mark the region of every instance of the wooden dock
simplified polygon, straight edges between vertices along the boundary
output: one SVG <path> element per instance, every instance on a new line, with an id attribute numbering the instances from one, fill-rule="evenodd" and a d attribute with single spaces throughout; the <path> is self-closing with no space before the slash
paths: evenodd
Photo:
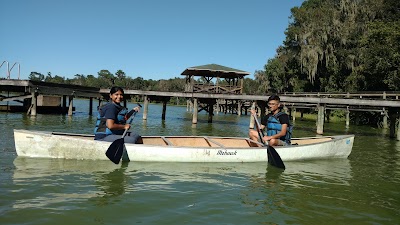
<path id="1" fill-rule="evenodd" d="M 0 100 L 3 102 L 8 102 L 13 101 L 22 103 L 22 108 L 26 110 L 28 114 L 35 116 L 40 109 L 50 113 L 54 111 L 63 113 L 66 112 L 71 116 L 73 112 L 73 99 L 78 97 L 81 98 L 89 98 L 91 103 L 89 106 L 89 114 L 92 115 L 92 104 L 93 98 L 100 98 L 99 88 L 87 87 L 76 85 L 61 84 L 29 80 L 2 79 L 4 80 L 0 80 L 0 93 L 1 91 Z M 45 99 L 45 96 L 50 96 L 59 97 L 62 102 L 59 106 L 52 105 L 50 101 L 54 101 L 54 98 Z M 41 98 L 43 105 L 38 105 L 38 98 Z M 8 110 L 16 106 L 7 106 L 6 109 Z M 68 99 L 68 110 L 67 107 L 67 97 Z"/>
<path id="2" fill-rule="evenodd" d="M 400 93 L 391 93 L 383 92 L 381 93 L 287 93 L 285 95 L 280 95 L 283 106 L 289 110 L 295 120 L 294 114 L 297 110 L 314 108 L 318 112 L 317 127 L 317 133 L 322 135 L 326 112 L 335 109 L 344 110 L 346 113 L 346 126 L 349 126 L 349 116 L 350 112 L 363 111 L 369 111 L 380 112 L 383 117 L 383 121 L 390 119 L 390 137 L 396 137 L 396 121 L 399 117 L 400 111 Z M 73 85 L 49 83 L 27 80 L 0 80 L 1 102 L 7 102 L 14 101 L 22 103 L 28 113 L 34 117 L 37 113 L 39 107 L 37 103 L 39 96 L 55 96 L 63 99 L 60 107 L 69 115 L 73 115 L 73 98 L 86 98 L 90 99 L 89 110 L 89 114 L 92 114 L 93 99 L 99 99 L 99 105 L 101 100 L 108 99 L 109 93 L 109 89 L 103 89 Z M 143 119 L 146 120 L 148 112 L 148 103 L 155 100 L 163 102 L 163 108 L 162 119 L 165 119 L 166 109 L 167 103 L 171 98 L 176 97 L 187 99 L 188 105 L 187 109 L 193 111 L 192 123 L 196 125 L 198 112 L 202 110 L 207 110 L 209 117 L 209 122 L 212 122 L 212 118 L 216 109 L 220 108 L 219 104 L 226 104 L 230 102 L 237 107 L 235 111 L 240 116 L 244 107 L 258 107 L 261 111 L 261 113 L 265 113 L 266 107 L 265 102 L 269 96 L 261 95 L 231 94 L 212 93 L 176 92 L 142 91 L 141 90 L 125 90 L 126 100 L 134 96 L 140 96 L 143 100 L 144 107 L 143 112 Z M 400 140 L 400 127 L 397 130 L 397 139 Z M 67 106 L 67 97 L 69 101 Z M 12 92 L 12 96 L 8 95 Z"/>

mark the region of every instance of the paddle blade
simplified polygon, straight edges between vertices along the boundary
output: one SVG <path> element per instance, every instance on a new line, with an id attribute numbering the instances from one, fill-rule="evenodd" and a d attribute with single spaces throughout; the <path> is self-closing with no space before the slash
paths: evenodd
<path id="1" fill-rule="evenodd" d="M 120 139 L 115 140 L 109 147 L 106 152 L 106 156 L 113 162 L 118 165 L 120 161 L 123 153 L 124 143 L 124 138 L 120 138 Z"/>
<path id="2" fill-rule="evenodd" d="M 271 165 L 282 169 L 285 169 L 285 166 L 281 158 L 277 152 L 273 147 L 268 145 L 267 147 L 268 161 Z"/>

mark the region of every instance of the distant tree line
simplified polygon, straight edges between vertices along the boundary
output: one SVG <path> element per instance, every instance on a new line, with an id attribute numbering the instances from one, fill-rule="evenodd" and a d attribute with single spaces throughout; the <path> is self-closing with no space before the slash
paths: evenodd
<path id="1" fill-rule="evenodd" d="M 102 70 L 98 72 L 97 77 L 93 75 L 87 75 L 77 74 L 72 78 L 67 78 L 57 75 L 53 76 L 50 72 L 46 75 L 36 72 L 31 72 L 29 76 L 30 80 L 67 84 L 79 85 L 84 86 L 102 88 L 109 88 L 113 86 L 119 86 L 125 89 L 139 90 L 156 91 L 183 92 L 185 88 L 186 79 L 177 77 L 166 80 L 162 79 L 158 80 L 151 80 L 153 79 L 146 80 L 141 77 L 132 78 L 126 75 L 122 70 L 118 70 L 114 75 L 108 70 Z M 257 89 L 255 86 L 258 83 L 254 80 L 249 78 L 245 78 L 244 85 L 244 92 L 248 94 L 255 94 Z M 200 77 L 197 82 L 201 82 L 205 78 Z M 222 80 L 219 84 L 223 84 L 227 81 Z"/>
<path id="2" fill-rule="evenodd" d="M 115 74 L 112 73 L 108 70 L 102 70 L 98 72 L 97 76 L 91 75 L 76 74 L 73 78 L 68 78 L 62 77 L 58 75 L 53 76 L 50 72 L 46 75 L 36 72 L 31 72 L 29 76 L 29 80 L 35 80 L 40 81 L 57 83 L 78 85 L 91 87 L 104 88 L 109 88 L 113 86 L 119 86 L 125 89 L 142 90 L 165 91 L 184 91 L 185 78 L 175 78 L 167 80 L 151 80 L 153 79 L 146 80 L 141 77 L 132 78 L 126 75 L 122 70 L 118 70 Z"/>
<path id="3" fill-rule="evenodd" d="M 118 70 L 114 75 L 108 70 L 100 70 L 96 76 L 92 75 L 75 74 L 74 78 L 67 78 L 57 75 L 53 75 L 49 72 L 45 75 L 38 72 L 31 72 L 28 78 L 31 80 L 49 82 L 55 83 L 79 85 L 88 87 L 107 88 L 114 86 L 119 86 L 125 89 L 137 90 L 152 91 L 181 92 L 185 90 L 186 79 L 177 77 L 166 80 L 162 79 L 156 80 L 151 79 L 147 80 L 141 77 L 132 78 L 132 77 L 126 75 L 122 70 Z M 244 93 L 251 94 L 255 94 L 258 89 L 254 87 L 258 83 L 254 80 L 249 78 L 245 78 L 244 85 Z M 170 104 L 186 104 L 185 99 L 175 98 L 170 98 Z M 205 79 L 201 77 L 196 81 L 204 84 Z M 226 83 L 226 80 L 221 80 L 220 84 Z M 138 98 L 133 100 L 138 101 Z"/>

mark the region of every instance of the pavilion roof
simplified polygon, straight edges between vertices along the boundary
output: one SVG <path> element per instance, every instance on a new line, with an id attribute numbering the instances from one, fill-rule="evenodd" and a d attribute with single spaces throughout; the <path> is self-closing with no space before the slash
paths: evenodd
<path id="1" fill-rule="evenodd" d="M 184 70 L 181 74 L 182 75 L 205 76 L 208 77 L 231 78 L 236 78 L 243 77 L 250 74 L 249 72 L 244 71 L 224 66 L 216 64 L 208 64 L 206 65 L 196 66 L 190 67 Z"/>

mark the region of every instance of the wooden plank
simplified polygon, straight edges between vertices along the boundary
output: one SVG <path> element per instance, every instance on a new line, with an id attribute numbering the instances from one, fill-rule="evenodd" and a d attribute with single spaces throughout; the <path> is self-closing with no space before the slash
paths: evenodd
<path id="1" fill-rule="evenodd" d="M 204 137 L 206 140 L 220 147 L 224 148 L 226 147 L 222 144 L 214 140 L 207 137 Z"/>
<path id="2" fill-rule="evenodd" d="M 174 146 L 174 144 L 165 137 L 163 136 L 161 136 L 161 139 L 164 140 L 165 143 L 170 146 Z"/>

